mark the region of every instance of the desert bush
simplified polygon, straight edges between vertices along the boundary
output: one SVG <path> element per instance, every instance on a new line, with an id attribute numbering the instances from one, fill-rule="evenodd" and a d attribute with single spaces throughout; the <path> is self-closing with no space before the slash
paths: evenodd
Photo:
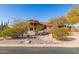
<path id="1" fill-rule="evenodd" d="M 52 33 L 54 37 L 58 40 L 63 40 L 61 39 L 65 37 L 66 38 L 69 34 L 68 28 L 66 27 L 62 27 L 60 28 L 54 28 Z"/>
<path id="2" fill-rule="evenodd" d="M 18 23 L 20 24 L 15 24 L 17 25 L 10 27 L 12 28 L 7 28 L 3 30 L 0 34 L 2 34 L 0 35 L 4 37 L 7 36 L 11 36 L 12 38 L 16 38 L 24 36 L 23 35 L 27 30 L 27 25 L 26 25 L 23 23 Z"/>
<path id="3" fill-rule="evenodd" d="M 11 34 L 11 29 L 9 28 L 4 29 L 3 31 L 1 31 L 0 35 L 4 37 L 6 36 L 10 36 Z"/>
<path id="4" fill-rule="evenodd" d="M 37 32 L 41 31 L 43 27 L 39 25 L 37 25 L 35 29 L 36 33 Z"/>

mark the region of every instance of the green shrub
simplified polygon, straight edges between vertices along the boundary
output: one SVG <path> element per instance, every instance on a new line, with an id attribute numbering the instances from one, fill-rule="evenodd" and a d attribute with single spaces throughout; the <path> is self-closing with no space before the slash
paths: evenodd
<path id="1" fill-rule="evenodd" d="M 41 31 L 43 27 L 39 25 L 37 27 L 36 25 L 35 31 L 37 32 Z"/>
<path id="2" fill-rule="evenodd" d="M 21 36 L 22 37 L 25 31 L 26 33 L 27 29 L 27 25 L 26 25 L 22 23 L 23 24 L 19 24 L 11 27 L 12 28 L 7 28 L 3 30 L 0 34 L 2 34 L 0 35 L 4 37 L 7 36 L 11 36 L 13 38 L 17 38 Z"/>
<path id="3" fill-rule="evenodd" d="M 1 36 L 5 37 L 6 36 L 10 36 L 11 34 L 11 29 L 9 28 L 7 28 L 3 30 L 0 34 Z"/>
<path id="4" fill-rule="evenodd" d="M 68 28 L 64 27 L 60 27 L 62 28 L 54 28 L 52 33 L 54 37 L 58 40 L 63 40 L 61 39 L 69 35 L 69 33 Z"/>

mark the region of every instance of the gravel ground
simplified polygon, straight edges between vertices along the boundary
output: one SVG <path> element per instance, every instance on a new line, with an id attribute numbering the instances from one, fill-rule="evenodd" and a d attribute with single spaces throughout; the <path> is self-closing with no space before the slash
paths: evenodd
<path id="1" fill-rule="evenodd" d="M 0 44 L 55 44 L 68 45 L 72 44 L 73 46 L 73 44 L 78 45 L 79 45 L 79 32 L 73 32 L 71 37 L 70 35 L 69 38 L 70 41 L 59 41 L 54 38 L 49 38 L 48 35 L 44 36 L 37 36 L 37 38 L 35 39 L 27 39 L 29 38 L 23 39 L 17 39 L 5 40 L 7 39 L 3 40 L 0 40 Z M 28 42 L 31 41 L 30 43 Z"/>
<path id="2" fill-rule="evenodd" d="M 24 39 L 15 39 L 5 40 L 7 39 L 3 40 L 0 40 L 0 44 L 52 44 L 53 43 L 53 39 L 52 41 L 47 35 L 45 36 L 39 36 L 35 38 L 37 39 L 30 38 L 29 40 L 28 38 Z M 28 42 L 31 41 L 30 43 Z"/>

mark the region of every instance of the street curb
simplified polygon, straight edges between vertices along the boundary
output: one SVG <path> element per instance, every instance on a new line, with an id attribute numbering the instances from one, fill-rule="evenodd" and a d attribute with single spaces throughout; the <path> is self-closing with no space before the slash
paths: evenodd
<path id="1" fill-rule="evenodd" d="M 78 45 L 68 45 L 56 44 L 0 44 L 0 47 L 79 47 Z"/>

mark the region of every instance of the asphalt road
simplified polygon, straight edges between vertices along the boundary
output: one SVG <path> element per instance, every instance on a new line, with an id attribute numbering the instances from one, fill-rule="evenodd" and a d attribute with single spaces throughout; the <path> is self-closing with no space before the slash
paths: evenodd
<path id="1" fill-rule="evenodd" d="M 79 54 L 79 47 L 68 48 L 66 47 L 67 48 L 63 47 L 0 47 L 0 54 Z"/>

